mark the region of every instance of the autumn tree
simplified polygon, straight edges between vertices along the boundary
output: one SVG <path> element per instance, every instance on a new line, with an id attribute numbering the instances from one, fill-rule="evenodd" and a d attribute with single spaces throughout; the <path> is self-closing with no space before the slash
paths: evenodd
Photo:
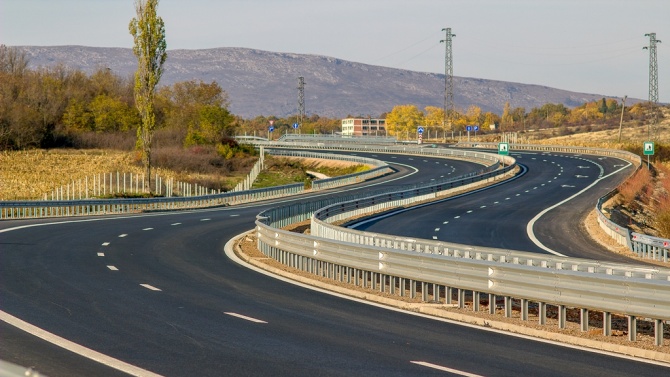
<path id="1" fill-rule="evenodd" d="M 446 127 L 447 127 L 444 123 L 444 110 L 441 108 L 433 106 L 428 106 L 425 108 L 425 112 L 424 121 L 426 126 L 435 128 L 442 131 L 446 135 Z"/>
<path id="2" fill-rule="evenodd" d="M 414 105 L 399 105 L 394 107 L 392 111 L 386 116 L 386 123 L 389 134 L 397 137 L 403 134 L 409 135 L 410 134 L 416 132 L 419 126 L 424 125 L 424 114 Z"/>
<path id="3" fill-rule="evenodd" d="M 155 91 L 163 72 L 163 66 L 167 58 L 164 22 L 161 17 L 157 16 L 156 9 L 158 5 L 158 0 L 136 0 L 135 5 L 137 17 L 132 19 L 129 25 L 129 30 L 134 39 L 133 51 L 138 60 L 138 67 L 135 74 L 135 85 L 134 89 L 135 99 L 135 104 L 140 114 L 141 122 L 137 132 L 138 138 L 138 146 L 142 152 L 142 158 L 145 168 L 148 187 L 151 187 L 151 150 L 154 131 L 156 126 L 155 100 Z"/>
<path id="4" fill-rule="evenodd" d="M 500 123 L 501 127 L 501 132 L 504 128 L 505 131 L 512 129 L 514 121 L 513 116 L 511 110 L 510 102 L 508 101 L 507 101 L 504 106 L 502 115 Z"/>

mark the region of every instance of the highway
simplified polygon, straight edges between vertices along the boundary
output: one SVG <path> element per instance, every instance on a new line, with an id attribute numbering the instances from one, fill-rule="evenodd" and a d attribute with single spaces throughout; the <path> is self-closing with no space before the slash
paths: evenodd
<path id="1" fill-rule="evenodd" d="M 454 199 L 401 212 L 396 215 L 375 220 L 358 225 L 355 229 L 427 239 L 442 240 L 486 247 L 492 247 L 540 253 L 557 253 L 568 256 L 615 262 L 631 262 L 628 258 L 608 251 L 580 230 L 583 219 L 595 206 L 597 200 L 615 188 L 634 169 L 632 165 L 617 159 L 594 156 L 555 155 L 538 153 L 513 153 L 518 163 L 528 170 L 517 181 Z M 531 224 L 532 234 L 526 227 Z"/>
<path id="2" fill-rule="evenodd" d="M 285 200 L 209 210 L 93 219 L 60 219 L 42 226 L 43 221 L 0 222 L 0 308 L 4 319 L 18 318 L 59 337 L 59 344 L 72 348 L 72 341 L 84 349 L 73 353 L 0 322 L 0 351 L 2 360 L 33 367 L 50 376 L 116 375 L 215 376 L 402 376 L 445 375 L 516 376 L 521 374 L 551 376 L 580 375 L 598 376 L 665 375 L 667 367 L 502 334 L 361 303 L 297 286 L 254 272 L 227 259 L 222 246 L 232 237 L 253 228 L 254 217 L 262 210 Z M 469 196 L 440 205 L 441 221 L 467 215 L 476 221 L 479 232 L 463 221 L 458 229 L 438 230 L 434 220 L 420 218 L 405 226 L 445 240 L 456 235 L 466 244 L 483 238 L 490 243 L 509 242 L 503 247 L 536 246 L 526 240 L 506 240 L 522 226 L 542 210 L 590 185 L 597 177 L 565 179 L 587 162 L 559 156 L 564 173 L 555 179 L 576 187 L 548 188 L 540 194 L 541 181 L 552 179 L 561 169 L 542 156 L 524 156 L 519 160 L 528 166 L 528 173 L 515 181 L 483 192 L 477 201 Z M 365 190 L 419 182 L 443 176 L 464 174 L 475 168 L 473 164 L 420 157 L 378 155 L 400 170 L 396 175 L 348 189 Z M 562 251 L 560 241 L 549 233 L 542 217 L 536 224 L 535 234 L 549 247 Z M 509 205 L 492 215 L 484 210 L 511 199 L 529 189 L 524 205 Z M 596 195 L 621 176 L 604 179 L 585 193 Z M 621 161 L 599 161 L 606 176 Z M 506 230 L 503 224 L 493 228 L 485 238 L 480 234 L 499 222 L 521 224 Z M 563 216 L 575 216 L 580 197 L 568 203 L 576 209 Z M 336 195 L 332 192 L 317 195 Z"/>

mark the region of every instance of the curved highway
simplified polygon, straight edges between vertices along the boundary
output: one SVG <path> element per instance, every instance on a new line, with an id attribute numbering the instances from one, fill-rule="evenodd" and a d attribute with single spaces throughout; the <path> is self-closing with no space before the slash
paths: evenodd
<path id="1" fill-rule="evenodd" d="M 598 199 L 612 190 L 634 170 L 632 165 L 619 159 L 596 156 L 540 153 L 514 153 L 513 157 L 527 172 L 512 182 L 439 203 L 400 212 L 396 215 L 359 224 L 355 229 L 427 239 L 434 239 L 473 245 L 543 253 L 556 253 L 568 256 L 616 262 L 630 263 L 631 259 L 610 252 L 590 238 L 583 230 L 583 221 L 587 214 L 593 210 Z"/>
<path id="2" fill-rule="evenodd" d="M 0 238 L 0 304 L 3 320 L 13 322 L 20 319 L 39 328 L 42 336 L 60 345 L 53 345 L 0 321 L 0 350 L 3 360 L 34 367 L 49 376 L 110 375 L 211 376 L 348 376 L 355 375 L 388 376 L 447 375 L 515 376 L 522 374 L 554 376 L 565 375 L 662 375 L 669 371 L 665 367 L 477 329 L 340 298 L 280 281 L 241 267 L 225 257 L 222 247 L 230 238 L 252 228 L 256 213 L 281 201 L 209 210 L 96 219 L 65 219 L 42 226 L 40 221 L 3 222 Z M 404 178 L 393 182 L 394 176 L 350 189 L 362 190 L 425 181 L 452 173 L 461 175 L 475 168 L 469 163 L 418 157 L 389 157 Z M 520 183 L 511 183 L 489 191 L 505 190 Z M 407 165 L 414 165 L 420 171 L 417 175 Z M 76 353 L 64 350 L 61 346 L 76 349 Z"/>

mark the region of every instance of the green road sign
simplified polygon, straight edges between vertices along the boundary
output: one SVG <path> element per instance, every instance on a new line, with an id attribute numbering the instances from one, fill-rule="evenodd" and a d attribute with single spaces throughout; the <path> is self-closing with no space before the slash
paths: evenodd
<path id="1" fill-rule="evenodd" d="M 500 142 L 502 143 L 498 143 L 498 154 L 501 155 L 509 155 L 509 143 L 505 142 Z"/>
<path id="2" fill-rule="evenodd" d="M 644 142 L 643 145 L 643 154 L 646 155 L 654 155 L 655 149 L 655 147 L 654 142 Z"/>

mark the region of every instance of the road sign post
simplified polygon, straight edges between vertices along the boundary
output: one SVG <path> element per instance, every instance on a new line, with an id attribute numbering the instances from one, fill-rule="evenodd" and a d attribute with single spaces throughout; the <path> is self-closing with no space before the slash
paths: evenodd
<path id="1" fill-rule="evenodd" d="M 505 142 L 502 142 L 498 143 L 498 154 L 502 156 L 506 156 L 509 155 L 509 143 Z M 503 157 L 501 160 L 503 167 L 505 166 L 504 159 Z"/>
<path id="2" fill-rule="evenodd" d="M 418 138 L 418 144 L 422 144 L 423 138 L 423 136 L 424 128 L 420 126 L 417 128 Z"/>
<path id="3" fill-rule="evenodd" d="M 649 155 L 654 155 L 655 151 L 655 145 L 653 141 L 647 141 L 643 143 L 643 155 L 647 155 L 647 161 L 648 169 L 650 168 Z"/>

